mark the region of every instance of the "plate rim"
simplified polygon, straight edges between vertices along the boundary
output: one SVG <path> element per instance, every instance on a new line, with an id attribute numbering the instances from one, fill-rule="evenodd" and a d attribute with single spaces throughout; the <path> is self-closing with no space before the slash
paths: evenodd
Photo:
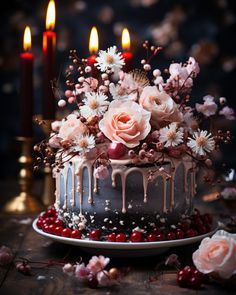
<path id="1" fill-rule="evenodd" d="M 95 248 L 115 250 L 123 250 L 154 249 L 167 248 L 186 245 L 198 242 L 205 238 L 210 236 L 214 234 L 217 230 L 219 226 L 215 226 L 213 230 L 205 234 L 194 237 L 172 240 L 168 241 L 144 242 L 134 242 L 136 243 L 128 242 L 118 242 L 98 241 L 94 241 L 87 239 L 79 239 L 63 237 L 47 233 L 38 228 L 36 224 L 38 219 L 38 216 L 32 223 L 33 229 L 39 234 L 47 238 L 49 238 L 55 241 L 60 242 L 67 244 L 78 246 L 85 248 Z"/>

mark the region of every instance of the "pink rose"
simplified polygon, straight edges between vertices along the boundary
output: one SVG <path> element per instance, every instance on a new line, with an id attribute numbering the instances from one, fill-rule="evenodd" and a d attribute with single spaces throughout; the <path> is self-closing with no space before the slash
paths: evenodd
<path id="1" fill-rule="evenodd" d="M 232 275 L 236 273 L 236 235 L 227 233 L 223 230 L 219 230 L 210 238 L 208 237 L 202 240 L 198 250 L 193 253 L 193 261 L 197 269 L 201 272 L 205 274 L 211 273 L 215 272 L 221 277 L 226 279 L 231 277 Z"/>
<path id="2" fill-rule="evenodd" d="M 62 126 L 60 127 L 58 137 L 62 138 L 64 140 L 72 140 L 76 137 L 80 135 L 85 134 L 87 130 L 87 127 L 79 120 L 75 114 L 72 114 L 67 117 L 67 120 L 66 120 L 62 122 Z"/>
<path id="3" fill-rule="evenodd" d="M 202 113 L 207 117 L 211 116 L 215 114 L 218 108 L 217 104 L 214 101 L 214 97 L 208 95 L 203 98 L 204 102 L 205 103 L 201 104 L 196 103 L 195 107 L 196 107 L 197 112 L 201 112 Z"/>
<path id="4" fill-rule="evenodd" d="M 171 122 L 181 122 L 183 119 L 183 114 L 179 111 L 178 106 L 174 101 L 165 91 L 161 91 L 161 92 L 154 86 L 146 86 L 141 94 L 139 102 L 142 107 L 147 110 L 151 112 L 151 121 L 153 125 L 157 127 L 164 126 Z"/>
<path id="5" fill-rule="evenodd" d="M 138 145 L 140 141 L 147 136 L 151 129 L 150 123 L 149 123 L 151 115 L 149 111 L 144 110 L 140 105 L 132 101 L 115 100 L 110 103 L 108 111 L 104 115 L 103 119 L 99 123 L 99 127 L 106 137 L 112 141 L 116 141 L 121 143 L 128 147 L 132 148 Z"/>

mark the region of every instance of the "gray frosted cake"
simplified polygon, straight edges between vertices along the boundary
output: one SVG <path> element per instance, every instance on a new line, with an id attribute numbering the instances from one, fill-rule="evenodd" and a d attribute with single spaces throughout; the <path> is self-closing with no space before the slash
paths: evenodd
<path id="1" fill-rule="evenodd" d="M 70 51 L 70 64 L 66 70 L 67 86 L 64 98 L 59 99 L 58 106 L 63 107 L 67 104 L 74 105 L 74 111 L 61 120 L 52 123 L 52 131 L 49 141 L 39 144 L 36 149 L 45 156 L 43 162 L 52 167 L 56 183 L 55 208 L 45 214 L 50 217 L 51 211 L 56 210 L 59 220 L 50 227 L 40 219 L 37 225 L 45 231 L 68 237 L 86 238 L 119 242 L 130 241 L 134 242 L 163 240 L 190 237 L 207 232 L 210 228 L 210 219 L 208 215 L 201 216 L 198 211 L 193 212 L 193 200 L 196 190 L 195 178 L 198 167 L 205 169 L 203 178 L 210 183 L 213 174 L 209 172 L 212 165 L 211 155 L 221 141 L 227 142 L 231 136 L 229 132 L 211 130 L 211 123 L 209 130 L 205 130 L 207 119 L 218 114 L 230 120 L 234 117 L 231 108 L 225 105 L 227 101 L 221 97 L 218 101 L 210 95 L 203 97 L 203 103 L 191 104 L 191 92 L 194 80 L 199 72 L 199 65 L 192 56 L 184 63 L 173 63 L 162 72 L 157 68 L 153 68 L 150 62 L 162 48 L 151 46 L 145 41 L 144 46 L 150 58 L 141 60 L 142 70 L 121 71 L 126 62 L 115 46 L 99 51 L 95 64 L 91 65 L 86 59 L 80 59 L 75 50 Z"/>

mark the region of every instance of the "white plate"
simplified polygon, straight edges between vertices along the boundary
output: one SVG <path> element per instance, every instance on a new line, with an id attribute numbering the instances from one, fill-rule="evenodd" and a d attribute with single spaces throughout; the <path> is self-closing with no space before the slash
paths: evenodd
<path id="1" fill-rule="evenodd" d="M 146 256 L 157 255 L 161 254 L 166 251 L 171 247 L 181 246 L 194 243 L 199 242 L 204 238 L 212 235 L 217 230 L 216 228 L 212 231 L 205 234 L 190 238 L 166 241 L 148 242 L 139 242 L 135 243 L 129 242 L 116 242 L 98 241 L 94 241 L 87 239 L 77 239 L 62 237 L 47 233 L 38 228 L 36 224 L 38 219 L 35 219 L 32 225 L 34 230 L 41 235 L 55 241 L 76 246 L 78 246 L 87 252 L 110 255 L 110 256 L 125 257 L 137 257 Z"/>

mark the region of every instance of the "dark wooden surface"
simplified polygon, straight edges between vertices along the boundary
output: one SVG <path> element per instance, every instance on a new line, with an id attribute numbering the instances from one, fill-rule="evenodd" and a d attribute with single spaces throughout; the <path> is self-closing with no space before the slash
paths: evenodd
<path id="1" fill-rule="evenodd" d="M 205 285 L 201 290 L 191 290 L 178 287 L 176 280 L 176 273 L 172 270 L 166 270 L 160 273 L 157 269 L 157 265 L 166 258 L 168 254 L 175 253 L 179 255 L 181 261 L 186 264 L 190 262 L 192 253 L 199 246 L 196 244 L 187 246 L 175 248 L 160 256 L 156 256 L 145 258 L 111 258 L 110 266 L 114 266 L 119 268 L 126 267 L 130 267 L 130 271 L 122 280 L 120 286 L 105 288 L 91 289 L 82 284 L 75 279 L 64 274 L 60 265 L 55 265 L 50 267 L 38 268 L 32 268 L 32 276 L 25 276 L 17 271 L 13 262 L 10 266 L 0 267 L 0 295 L 14 294 L 19 295 L 35 295 L 43 294 L 48 295 L 97 294 L 155 294 L 169 295 L 173 294 L 177 295 L 184 294 L 220 295 L 225 294 L 236 294 L 235 290 L 216 284 Z M 32 224 L 22 224 L 19 222 L 29 217 L 33 219 L 37 216 L 17 216 L 0 214 L 0 245 L 6 245 L 13 249 L 15 256 L 15 261 L 20 257 L 24 257 L 34 261 L 45 261 L 53 260 L 58 262 L 64 259 L 67 261 L 77 262 L 81 256 L 86 263 L 92 255 L 81 251 L 79 247 L 71 246 L 53 242 L 37 234 L 32 228 Z M 18 189 L 15 182 L 8 182 L 0 183 L 1 195 L 1 205 Z M 208 205 L 208 211 L 214 211 L 216 214 L 228 211 L 223 208 L 221 203 L 218 201 Z M 156 282 L 151 283 L 149 281 L 150 277 L 158 275 Z M 40 191 L 40 183 L 36 185 L 35 191 Z M 203 205 L 199 203 L 200 207 Z"/>

